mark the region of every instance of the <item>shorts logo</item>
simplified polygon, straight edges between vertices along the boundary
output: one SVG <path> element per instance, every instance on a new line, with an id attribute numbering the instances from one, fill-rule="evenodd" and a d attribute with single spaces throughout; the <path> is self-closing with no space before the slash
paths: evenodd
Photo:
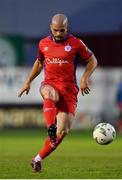
<path id="1" fill-rule="evenodd" d="M 71 46 L 70 45 L 66 45 L 65 47 L 65 51 L 68 52 L 72 51 L 71 50 Z"/>
<path id="2" fill-rule="evenodd" d="M 44 51 L 47 51 L 48 49 L 47 45 L 45 48 L 44 46 Z"/>

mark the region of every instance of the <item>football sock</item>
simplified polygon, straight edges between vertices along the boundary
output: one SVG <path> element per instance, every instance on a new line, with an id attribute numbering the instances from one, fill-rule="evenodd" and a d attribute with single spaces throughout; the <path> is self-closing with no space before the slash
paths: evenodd
<path id="1" fill-rule="evenodd" d="M 35 163 L 36 162 L 43 160 L 42 159 L 39 154 L 34 158 Z"/>
<path id="2" fill-rule="evenodd" d="M 43 107 L 44 115 L 46 123 L 47 128 L 49 128 L 50 125 L 55 124 L 56 114 L 57 110 L 55 104 L 55 102 L 53 100 L 49 99 L 44 99 Z"/>
<path id="3" fill-rule="evenodd" d="M 58 136 L 55 143 L 52 143 L 49 137 L 47 137 L 47 140 L 46 138 L 45 143 L 42 149 L 40 150 L 39 155 L 41 158 L 42 159 L 44 159 L 46 157 L 57 148 L 58 145 L 60 144 L 64 137 L 65 136 L 63 132 L 62 135 Z"/>

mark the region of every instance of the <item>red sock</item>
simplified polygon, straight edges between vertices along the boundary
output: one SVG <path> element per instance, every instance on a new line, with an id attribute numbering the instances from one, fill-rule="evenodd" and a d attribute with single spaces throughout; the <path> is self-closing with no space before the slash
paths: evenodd
<path id="1" fill-rule="evenodd" d="M 44 99 L 43 110 L 44 111 L 44 115 L 46 123 L 47 128 L 50 128 L 48 127 L 52 124 L 55 124 L 56 112 L 57 108 L 56 110 L 55 102 L 53 100 L 49 99 Z"/>
<path id="2" fill-rule="evenodd" d="M 64 134 L 60 135 L 62 136 L 57 137 L 57 140 L 55 144 L 51 143 L 49 136 L 45 141 L 44 147 L 43 147 L 39 153 L 40 157 L 43 159 L 56 149 L 59 144 L 60 144 L 64 137 Z"/>

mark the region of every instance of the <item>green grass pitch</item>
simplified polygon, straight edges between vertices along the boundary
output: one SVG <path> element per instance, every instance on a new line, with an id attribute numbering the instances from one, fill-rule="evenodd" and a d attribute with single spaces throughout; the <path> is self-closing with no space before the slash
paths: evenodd
<path id="1" fill-rule="evenodd" d="M 27 179 L 78 179 L 76 178 L 83 179 L 91 179 L 95 178 L 100 179 L 104 178 L 105 179 L 122 179 L 122 135 L 117 134 L 117 138 L 112 144 L 106 145 L 98 145 L 92 138 L 92 132 L 88 131 L 89 132 L 75 131 L 71 130 L 69 134 L 55 151 L 43 161 L 43 171 L 40 173 L 33 173 L 30 164 L 31 158 L 36 155 L 40 148 L 42 147 L 44 138 L 46 137 L 46 131 L 41 129 L 9 129 L 5 130 L 0 130 L 0 179 L 10 179 L 8 178 L 14 179 L 18 178 Z"/>

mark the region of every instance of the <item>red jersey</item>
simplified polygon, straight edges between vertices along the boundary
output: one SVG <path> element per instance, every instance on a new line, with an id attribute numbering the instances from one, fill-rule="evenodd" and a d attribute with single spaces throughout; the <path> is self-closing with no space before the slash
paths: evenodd
<path id="1" fill-rule="evenodd" d="M 81 40 L 73 36 L 68 34 L 66 38 L 63 42 L 59 43 L 57 43 L 53 40 L 51 36 L 49 36 L 41 40 L 40 41 L 39 43 L 38 60 L 44 63 L 45 76 L 45 80 L 54 80 L 63 81 L 63 83 L 77 82 L 76 81 L 76 77 L 75 73 L 76 69 L 76 57 L 78 54 L 81 58 L 86 60 L 93 54 Z"/>

